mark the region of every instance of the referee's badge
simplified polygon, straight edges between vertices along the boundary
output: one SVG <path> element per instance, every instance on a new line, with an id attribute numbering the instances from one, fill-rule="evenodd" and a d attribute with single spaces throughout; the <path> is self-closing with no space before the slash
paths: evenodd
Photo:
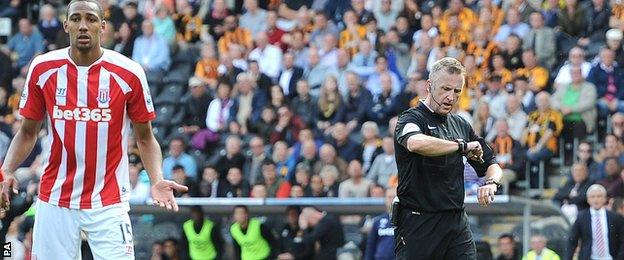
<path id="1" fill-rule="evenodd" d="M 421 130 L 419 126 L 413 123 L 407 123 L 403 128 L 403 130 L 401 134 L 401 136 L 403 136 L 409 133 L 414 132 L 420 132 Z"/>

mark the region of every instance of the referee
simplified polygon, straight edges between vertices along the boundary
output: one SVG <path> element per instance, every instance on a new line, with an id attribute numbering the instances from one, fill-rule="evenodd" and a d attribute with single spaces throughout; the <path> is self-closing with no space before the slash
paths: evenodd
<path id="1" fill-rule="evenodd" d="M 396 227 L 396 245 L 395 250 L 397 259 L 476 259 L 476 249 L 464 209 L 464 156 L 480 177 L 486 176 L 486 183 L 478 189 L 478 201 L 481 206 L 487 206 L 492 202 L 502 177 L 502 171 L 495 159 L 493 151 L 485 142 L 483 138 L 476 135 L 469 123 L 451 112 L 459 97 L 465 82 L 465 68 L 455 59 L 446 57 L 433 64 L 427 83 L 428 95 L 418 106 L 405 111 L 400 115 L 395 131 L 395 153 L 398 169 L 398 203 L 395 198 L 392 220 Z"/>

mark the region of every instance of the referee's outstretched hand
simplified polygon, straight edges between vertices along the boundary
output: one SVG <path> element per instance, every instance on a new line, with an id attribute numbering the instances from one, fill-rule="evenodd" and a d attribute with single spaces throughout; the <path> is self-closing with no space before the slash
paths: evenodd
<path id="1" fill-rule="evenodd" d="M 478 188 L 477 194 L 478 201 L 480 206 L 484 207 L 488 207 L 490 203 L 494 201 L 495 194 L 497 190 L 497 185 L 495 184 L 487 184 L 489 185 L 484 185 Z"/>
<path id="2" fill-rule="evenodd" d="M 169 180 L 160 180 L 151 187 L 151 195 L 153 200 L 153 204 L 159 206 L 168 210 L 172 210 L 176 212 L 180 209 L 179 208 L 173 194 L 174 190 L 181 192 L 188 192 L 188 187 Z"/>

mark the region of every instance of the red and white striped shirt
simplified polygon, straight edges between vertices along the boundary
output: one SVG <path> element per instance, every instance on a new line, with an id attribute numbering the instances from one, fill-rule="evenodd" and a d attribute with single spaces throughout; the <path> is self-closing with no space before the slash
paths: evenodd
<path id="1" fill-rule="evenodd" d="M 69 58 L 69 47 L 37 56 L 31 63 L 20 103 L 20 113 L 23 117 L 37 121 L 47 119 L 49 144 L 50 153 L 40 184 L 39 199 L 61 207 L 80 209 L 96 208 L 128 201 L 130 190 L 127 148 L 128 136 L 131 132 L 130 122 L 147 122 L 156 118 L 145 73 L 139 64 L 120 54 L 110 50 L 105 50 L 101 58 L 89 66 L 78 66 Z"/>

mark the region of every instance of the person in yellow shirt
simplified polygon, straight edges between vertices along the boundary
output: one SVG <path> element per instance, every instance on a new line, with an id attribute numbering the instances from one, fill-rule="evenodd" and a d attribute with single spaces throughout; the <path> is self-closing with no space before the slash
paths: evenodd
<path id="1" fill-rule="evenodd" d="M 239 44 L 246 47 L 247 53 L 253 49 L 253 41 L 251 33 L 246 29 L 238 27 L 238 22 L 236 17 L 232 15 L 225 17 L 224 23 L 225 31 L 223 36 L 218 40 L 218 50 L 220 54 L 228 53 L 229 45 L 234 44 Z"/>
<path id="2" fill-rule="evenodd" d="M 457 16 L 460 24 L 463 31 L 470 31 L 478 19 L 474 12 L 469 8 L 465 7 L 463 0 L 451 0 L 449 5 L 449 9 L 444 12 L 440 20 L 439 29 L 443 34 L 450 29 L 449 26 L 450 18 L 453 16 Z"/>
<path id="3" fill-rule="evenodd" d="M 538 93 L 535 99 L 537 110 L 529 115 L 527 127 L 523 136 L 523 142 L 528 149 L 527 154 L 527 160 L 531 162 L 536 163 L 542 160 L 552 157 L 558 150 L 558 138 L 563 128 L 563 117 L 561 113 L 551 108 L 550 103 L 550 94 L 544 91 Z"/>
<path id="4" fill-rule="evenodd" d="M 528 49 L 522 52 L 522 59 L 524 66 L 523 68 L 520 68 L 515 71 L 513 76 L 518 77 L 522 76 L 528 78 L 531 87 L 531 91 L 536 93 L 542 90 L 547 86 L 549 78 L 549 73 L 547 69 L 538 65 L 537 57 L 533 49 Z"/>
<path id="5" fill-rule="evenodd" d="M 547 241 L 546 237 L 540 234 L 536 234 L 531 237 L 531 246 L 532 250 L 528 252 L 525 256 L 522 257 L 522 260 L 534 260 L 538 259 L 545 260 L 561 260 L 558 254 L 552 250 L 546 247 Z"/>
<path id="6" fill-rule="evenodd" d="M 465 30 L 461 27 L 461 23 L 458 15 L 451 15 L 448 19 L 448 27 L 446 31 L 441 33 L 440 38 L 440 46 L 445 47 L 451 47 L 455 48 L 459 50 L 464 50 L 467 46 L 470 40 L 470 36 L 467 30 Z"/>
<path id="7" fill-rule="evenodd" d="M 489 40 L 488 33 L 484 27 L 478 26 L 472 32 L 472 39 L 468 45 L 466 52 L 466 54 L 474 55 L 476 64 L 479 68 L 483 69 L 487 69 L 491 55 L 496 52 L 498 48 L 494 42 Z"/>
<path id="8" fill-rule="evenodd" d="M 339 48 L 347 50 L 351 56 L 356 55 L 357 51 L 358 44 L 360 40 L 365 39 L 366 33 L 366 27 L 362 26 L 357 23 L 357 17 L 354 11 L 349 10 L 345 12 L 343 18 L 346 28 L 340 33 L 339 40 Z"/>
<path id="9" fill-rule="evenodd" d="M 500 76 L 503 84 L 507 84 L 511 82 L 513 78 L 512 75 L 511 71 L 505 67 L 505 61 L 503 55 L 499 53 L 492 55 L 492 62 L 490 70 L 490 76 Z"/>
<path id="10" fill-rule="evenodd" d="M 202 45 L 201 54 L 201 59 L 197 63 L 195 69 L 195 76 L 201 80 L 203 84 L 216 88 L 217 81 L 218 77 L 218 73 L 217 69 L 220 64 L 216 57 L 214 47 L 212 44 L 207 43 Z"/>

